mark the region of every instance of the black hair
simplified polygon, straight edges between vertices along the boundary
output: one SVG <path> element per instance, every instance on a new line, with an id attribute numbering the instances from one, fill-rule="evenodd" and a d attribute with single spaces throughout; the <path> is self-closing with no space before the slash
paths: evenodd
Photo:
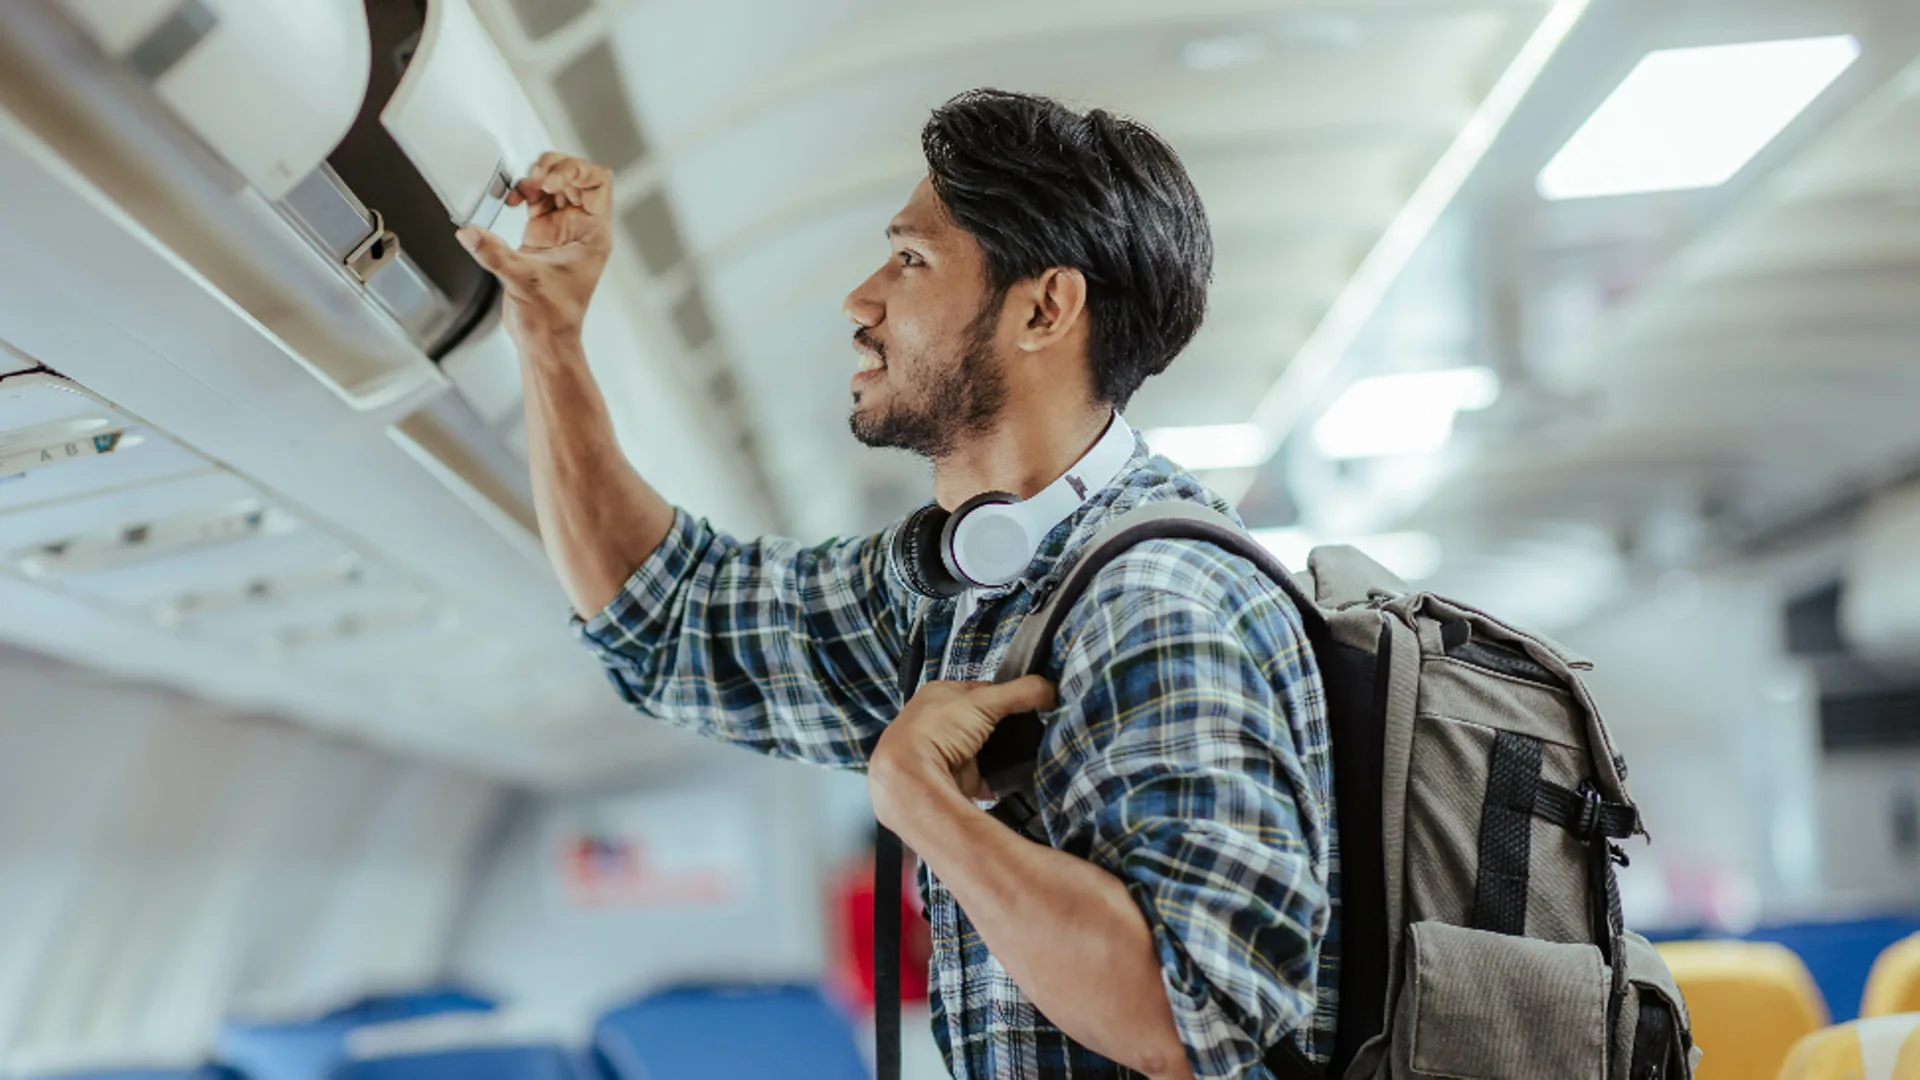
<path id="1" fill-rule="evenodd" d="M 922 143 L 933 187 L 947 213 L 983 247 L 991 294 L 1002 297 L 1010 286 L 1055 267 L 1076 268 L 1088 280 L 1089 354 L 1096 397 L 1121 409 L 1145 379 L 1164 370 L 1196 333 L 1204 317 L 1214 250 L 1201 201 L 1175 151 L 1142 123 L 1100 109 L 1081 114 L 1047 97 L 982 88 L 961 94 L 937 108 L 923 130 Z"/>

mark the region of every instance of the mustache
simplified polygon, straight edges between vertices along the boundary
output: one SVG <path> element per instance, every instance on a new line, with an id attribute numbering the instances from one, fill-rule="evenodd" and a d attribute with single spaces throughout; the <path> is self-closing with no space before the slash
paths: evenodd
<path id="1" fill-rule="evenodd" d="M 876 356 L 884 363 L 887 358 L 886 350 L 883 344 L 871 334 L 870 328 L 862 327 L 853 332 L 852 339 L 855 346 Z"/>

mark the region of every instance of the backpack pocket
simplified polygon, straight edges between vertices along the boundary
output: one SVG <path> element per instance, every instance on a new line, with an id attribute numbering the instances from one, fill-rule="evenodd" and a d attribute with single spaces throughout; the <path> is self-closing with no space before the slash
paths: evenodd
<path id="1" fill-rule="evenodd" d="M 1667 966 L 1652 945 L 1642 936 L 1629 931 L 1619 939 L 1627 968 L 1628 988 L 1615 1037 L 1612 1080 L 1690 1080 L 1701 1053 L 1692 1043 L 1684 1000 Z"/>
<path id="2" fill-rule="evenodd" d="M 1500 934 L 1426 920 L 1411 925 L 1404 981 L 1394 1023 L 1391 1077 L 1460 1080 L 1602 1080 L 1607 1043 L 1610 978 L 1599 949 L 1589 944 L 1567 944 Z"/>

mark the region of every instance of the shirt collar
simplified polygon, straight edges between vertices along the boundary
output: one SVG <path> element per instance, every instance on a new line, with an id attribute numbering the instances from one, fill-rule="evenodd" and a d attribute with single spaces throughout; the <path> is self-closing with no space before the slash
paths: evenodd
<path id="1" fill-rule="evenodd" d="M 970 590 L 977 604 L 997 600 L 1045 582 L 1053 575 L 1065 555 L 1087 539 L 1101 526 L 1129 490 L 1137 486 L 1133 481 L 1154 459 L 1142 435 L 1135 430 L 1133 453 L 1109 484 L 1088 494 L 1081 504 L 1046 535 L 1024 573 L 1008 585 Z"/>

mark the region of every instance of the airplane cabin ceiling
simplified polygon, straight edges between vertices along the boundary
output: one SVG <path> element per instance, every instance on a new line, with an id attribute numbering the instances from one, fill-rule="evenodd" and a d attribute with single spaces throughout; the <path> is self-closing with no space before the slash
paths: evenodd
<path id="1" fill-rule="evenodd" d="M 930 110 L 955 93 L 981 85 L 1026 90 L 1135 115 L 1171 140 L 1183 156 L 1207 206 L 1219 248 L 1209 321 L 1171 373 L 1148 383 L 1129 411 L 1136 425 L 1236 421 L 1269 385 L 1550 7 L 1537 0 L 1300 3 L 1281 0 L 901 3 L 884 0 L 727 0 L 697 4 L 599 3 L 539 41 L 528 30 L 552 24 L 530 1 L 490 13 L 523 70 L 567 75 L 605 41 L 646 150 L 620 174 L 623 207 L 664 198 L 686 258 L 679 274 L 664 275 L 669 291 L 698 290 L 792 526 L 804 537 L 875 526 L 924 499 L 924 466 L 902 455 L 867 452 L 845 430 L 853 354 L 840 300 L 886 257 L 881 229 L 925 172 L 917 134 Z M 606 124 L 598 115 L 571 118 L 575 130 Z"/>

